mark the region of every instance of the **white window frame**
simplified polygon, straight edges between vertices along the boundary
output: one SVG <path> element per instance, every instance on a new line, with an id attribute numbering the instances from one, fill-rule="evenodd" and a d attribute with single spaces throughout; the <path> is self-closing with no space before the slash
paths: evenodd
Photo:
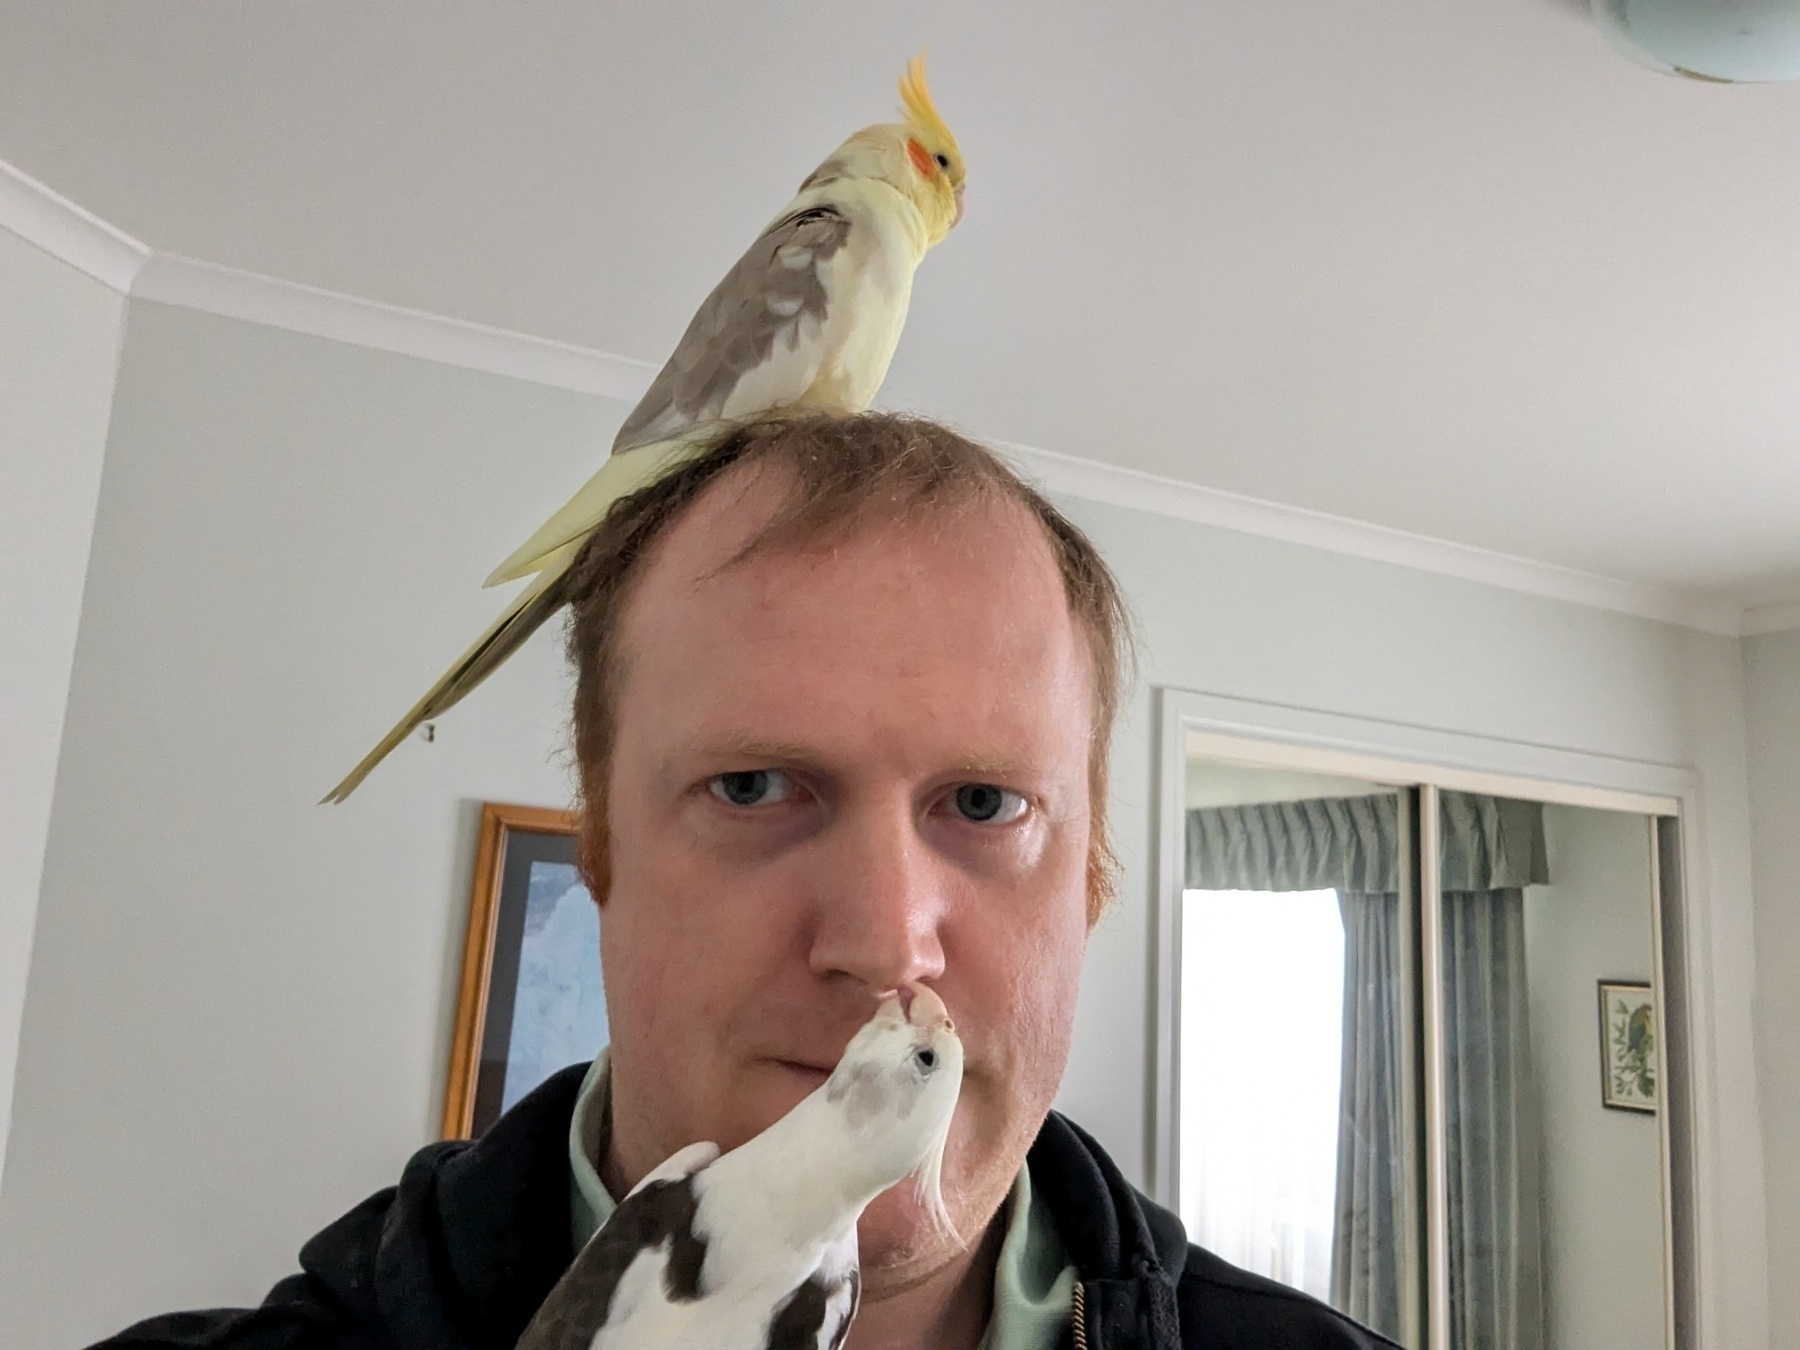
<path id="1" fill-rule="evenodd" d="M 1712 1106 L 1716 1061 L 1715 954 L 1705 897 L 1700 779 L 1693 769 L 1166 687 L 1156 689 L 1158 828 L 1152 923 L 1155 940 L 1155 1021 L 1149 1109 L 1151 1188 L 1159 1202 L 1174 1209 L 1179 1200 L 1180 920 L 1185 861 L 1186 765 L 1192 756 L 1245 766 L 1307 772 L 1417 788 L 1421 796 L 1420 892 L 1436 896 L 1436 793 L 1453 790 L 1677 819 L 1681 849 L 1680 904 L 1655 895 L 1654 954 L 1659 989 L 1670 971 L 1681 972 L 1681 998 L 1658 997 L 1660 1045 L 1678 1036 L 1687 1065 L 1684 1099 L 1658 1113 L 1662 1135 L 1666 1344 L 1674 1350 L 1725 1344 L 1725 1323 L 1713 1293 L 1722 1256 L 1718 1205 L 1725 1165 Z M 1435 902 L 1422 905 L 1424 1048 L 1426 1056 L 1426 1236 L 1428 1251 L 1426 1350 L 1441 1350 L 1449 1341 L 1441 1069 L 1443 1057 Z M 1669 1026 L 1671 1004 L 1685 1008 L 1682 1026 Z M 1664 951 L 1665 931 L 1680 943 L 1680 951 Z"/>

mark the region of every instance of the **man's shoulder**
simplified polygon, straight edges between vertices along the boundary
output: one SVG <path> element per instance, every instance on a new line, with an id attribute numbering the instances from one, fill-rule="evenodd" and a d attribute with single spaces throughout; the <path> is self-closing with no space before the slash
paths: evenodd
<path id="1" fill-rule="evenodd" d="M 1286 1350 L 1399 1350 L 1393 1342 L 1364 1327 L 1327 1304 L 1277 1281 L 1240 1269 L 1198 1246 L 1190 1243 L 1177 1291 L 1184 1346 L 1206 1345 L 1211 1350 L 1257 1350 L 1278 1346 Z"/>

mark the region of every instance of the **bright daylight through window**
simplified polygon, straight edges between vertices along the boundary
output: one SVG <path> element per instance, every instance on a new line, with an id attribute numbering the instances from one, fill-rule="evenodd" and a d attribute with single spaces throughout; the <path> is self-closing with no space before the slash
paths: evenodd
<path id="1" fill-rule="evenodd" d="M 1280 892 L 1186 890 L 1183 894 L 1181 1050 L 1180 1212 L 1194 1240 L 1234 1263 L 1329 1299 L 1338 1139 L 1344 949 L 1337 891 Z"/>

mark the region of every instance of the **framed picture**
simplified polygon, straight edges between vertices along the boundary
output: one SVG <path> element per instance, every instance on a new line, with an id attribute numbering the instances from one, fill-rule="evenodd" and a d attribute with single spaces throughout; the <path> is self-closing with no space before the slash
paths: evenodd
<path id="1" fill-rule="evenodd" d="M 1655 996 L 1650 984 L 1601 981 L 1599 987 L 1603 1104 L 1606 1108 L 1654 1113 L 1658 1106 L 1660 1077 Z"/>
<path id="2" fill-rule="evenodd" d="M 575 815 L 564 811 L 487 802 L 482 810 L 442 1125 L 445 1138 L 477 1137 L 523 1096 L 566 1065 L 591 1059 L 607 1043 L 608 1031 L 599 954 L 599 913 L 576 868 Z"/>

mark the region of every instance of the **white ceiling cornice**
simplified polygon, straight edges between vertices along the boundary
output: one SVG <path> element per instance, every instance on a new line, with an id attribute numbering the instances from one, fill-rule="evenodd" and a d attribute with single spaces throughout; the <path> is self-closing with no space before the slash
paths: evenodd
<path id="1" fill-rule="evenodd" d="M 135 277 L 151 255 L 150 248 L 0 159 L 0 226 L 71 266 L 123 294 L 130 294 Z"/>
<path id="2" fill-rule="evenodd" d="M 169 254 L 152 253 L 130 288 L 131 296 L 346 343 L 630 402 L 642 397 L 656 374 L 656 366 L 609 353 L 462 320 L 391 305 Z"/>
<path id="3" fill-rule="evenodd" d="M 164 303 L 350 344 L 630 402 L 641 396 L 657 370 L 652 364 L 601 351 L 356 297 L 157 251 L 124 233 L 0 159 L 0 226 L 128 297 Z M 1050 491 L 1133 509 L 1728 636 L 1775 632 L 1800 626 L 1800 602 L 1746 608 L 1728 602 L 1603 576 L 1049 451 L 995 441 Z"/>
<path id="4" fill-rule="evenodd" d="M 1752 606 L 1744 610 L 1741 617 L 1739 631 L 1742 636 L 1755 636 L 1784 632 L 1800 628 L 1800 601 Z"/>
<path id="5" fill-rule="evenodd" d="M 994 442 L 1057 492 L 1330 551 L 1730 636 L 1740 636 L 1745 612 L 1738 605 L 1591 573 L 1330 514 L 1213 489 L 1140 471 L 1002 442 Z M 1790 626 L 1800 627 L 1800 604 L 1795 604 Z"/>

